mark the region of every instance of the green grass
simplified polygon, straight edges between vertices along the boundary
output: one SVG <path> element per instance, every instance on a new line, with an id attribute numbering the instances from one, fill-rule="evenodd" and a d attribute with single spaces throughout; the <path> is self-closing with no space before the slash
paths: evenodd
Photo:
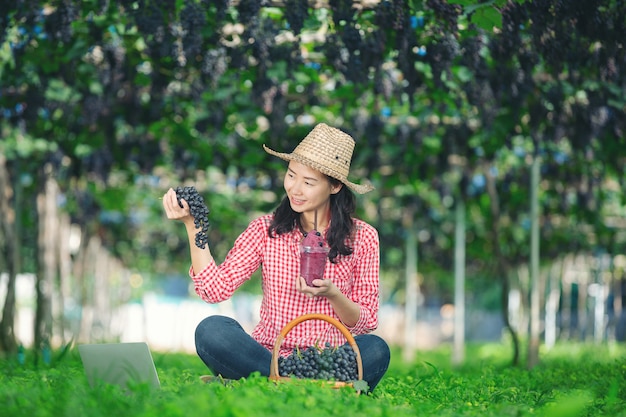
<path id="1" fill-rule="evenodd" d="M 195 355 L 152 352 L 163 385 L 159 391 L 152 391 L 145 386 L 136 386 L 129 396 L 115 386 L 102 386 L 91 390 L 87 384 L 77 352 L 73 351 L 60 358 L 58 353 L 51 365 L 36 367 L 29 357 L 25 365 L 19 365 L 15 359 L 0 360 L 0 417 L 122 416 L 298 416 L 461 416 L 617 416 L 626 417 L 626 346 L 562 345 L 548 352 L 543 352 L 541 364 L 531 370 L 510 367 L 507 363 L 510 352 L 499 344 L 468 347 L 465 366 L 457 368 L 450 366 L 451 354 L 447 348 L 418 353 L 413 364 L 402 363 L 400 352 L 394 352 L 390 369 L 375 391 L 369 395 L 357 395 L 352 388 L 334 389 L 320 386 L 314 382 L 294 383 L 275 383 L 256 375 L 228 386 L 218 383 L 204 384 L 198 377 L 208 371 Z"/>

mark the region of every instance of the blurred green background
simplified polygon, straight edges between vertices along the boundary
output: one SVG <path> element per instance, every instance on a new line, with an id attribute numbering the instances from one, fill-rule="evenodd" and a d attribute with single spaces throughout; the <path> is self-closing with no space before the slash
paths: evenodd
<path id="1" fill-rule="evenodd" d="M 211 212 L 210 244 L 218 261 L 253 217 L 273 210 L 282 195 L 283 162 L 262 152 L 262 145 L 289 152 L 317 122 L 324 122 L 349 132 L 357 141 L 350 180 L 375 184 L 376 190 L 359 198 L 359 216 L 379 229 L 381 242 L 381 333 L 394 344 L 427 347 L 465 339 L 511 341 L 517 361 L 520 339 L 552 345 L 558 340 L 623 341 L 626 324 L 624 279 L 626 230 L 625 173 L 626 75 L 626 7 L 623 1 L 513 1 L 375 0 L 363 1 L 241 0 L 5 1 L 0 14 L 0 267 L 0 350 L 11 354 L 20 346 L 143 338 L 164 349 L 186 350 L 197 320 L 215 312 L 235 315 L 245 324 L 254 322 L 260 289 L 257 276 L 229 304 L 205 306 L 189 291 L 187 243 L 182 226 L 164 219 L 160 198 L 169 187 L 193 184 L 203 196 Z"/>

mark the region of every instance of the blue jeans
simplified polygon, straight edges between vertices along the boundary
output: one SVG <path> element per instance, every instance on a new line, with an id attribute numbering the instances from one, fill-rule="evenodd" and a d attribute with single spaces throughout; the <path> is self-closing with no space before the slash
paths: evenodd
<path id="1" fill-rule="evenodd" d="M 238 379 L 249 376 L 252 372 L 258 372 L 262 375 L 269 377 L 272 352 L 260 344 L 247 333 L 236 320 L 223 316 L 216 315 L 207 317 L 196 327 L 195 340 L 197 354 L 213 373 L 229 379 Z M 387 370 L 390 359 L 390 351 L 386 342 L 380 337 L 370 334 L 354 336 L 360 353 L 363 367 L 363 378 L 368 384 L 371 393 Z"/>

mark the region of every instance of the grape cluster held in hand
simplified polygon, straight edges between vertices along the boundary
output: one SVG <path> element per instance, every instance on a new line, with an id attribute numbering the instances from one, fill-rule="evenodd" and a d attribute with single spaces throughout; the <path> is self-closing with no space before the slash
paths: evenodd
<path id="1" fill-rule="evenodd" d="M 183 207 L 180 199 L 184 199 L 188 203 L 191 215 L 193 216 L 196 229 L 200 229 L 196 234 L 195 239 L 195 243 L 197 247 L 204 249 L 208 243 L 208 236 L 207 234 L 209 225 L 208 218 L 209 210 L 205 203 L 203 198 L 193 186 L 189 187 L 177 187 L 175 190 L 179 206 Z"/>
<path id="2" fill-rule="evenodd" d="M 326 380 L 332 380 L 345 382 L 358 380 L 358 374 L 355 351 L 348 345 L 342 345 L 338 347 L 334 347 L 327 343 L 324 348 L 313 346 L 308 347 L 305 349 L 294 348 L 293 352 L 287 357 L 282 357 L 278 358 L 279 375 L 283 377 L 293 376 L 297 378 L 306 378 Z"/>

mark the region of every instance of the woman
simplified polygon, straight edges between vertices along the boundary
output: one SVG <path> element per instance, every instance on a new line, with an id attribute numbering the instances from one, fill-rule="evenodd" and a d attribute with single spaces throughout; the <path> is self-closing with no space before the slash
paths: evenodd
<path id="1" fill-rule="evenodd" d="M 355 192 L 361 194 L 371 191 L 373 187 L 349 182 L 348 176 L 354 145 L 352 137 L 340 130 L 321 123 L 316 126 L 291 153 L 279 153 L 264 146 L 265 151 L 289 162 L 284 181 L 286 195 L 274 213 L 254 219 L 238 238 L 222 264 L 217 265 L 208 247 L 201 249 L 195 245 L 196 229 L 186 201 L 182 201 L 182 209 L 178 204 L 175 191 L 171 189 L 163 196 L 163 206 L 168 218 L 181 220 L 186 226 L 191 254 L 190 275 L 198 295 L 208 303 L 217 303 L 227 299 L 261 266 L 263 295 L 259 322 L 249 336 L 234 319 L 221 316 L 209 316 L 198 325 L 195 336 L 197 353 L 211 371 L 225 378 L 238 379 L 256 372 L 269 376 L 273 345 L 281 329 L 298 316 L 310 313 L 324 314 L 339 319 L 354 335 L 362 357 L 363 377 L 373 391 L 387 369 L 390 357 L 388 346 L 380 337 L 370 334 L 378 325 L 379 294 L 379 243 L 377 230 L 363 221 L 352 217 L 355 209 Z M 307 320 L 294 327 L 286 336 L 281 346 L 281 356 L 287 356 L 296 347 L 345 343 L 345 338 L 337 328 L 323 320 Z M 320 230 L 329 249 L 323 279 L 314 280 L 311 287 L 300 274 L 300 243 L 309 232 Z"/>

